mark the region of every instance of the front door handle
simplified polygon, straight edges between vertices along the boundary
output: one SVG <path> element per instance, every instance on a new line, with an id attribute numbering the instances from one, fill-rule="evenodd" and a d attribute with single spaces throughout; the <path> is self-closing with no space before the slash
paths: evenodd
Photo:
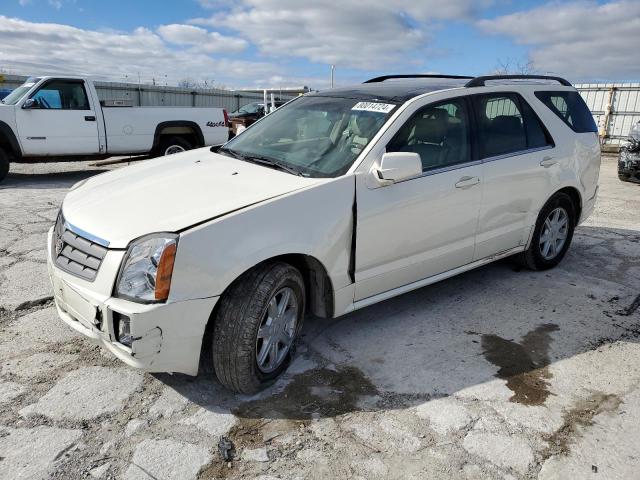
<path id="1" fill-rule="evenodd" d="M 558 162 L 553 157 L 547 156 L 548 157 L 544 157 L 540 163 L 540 165 L 546 168 L 551 167 L 551 166 L 556 164 Z"/>
<path id="2" fill-rule="evenodd" d="M 96 117 L 94 116 L 86 116 L 84 117 L 85 121 L 96 121 Z"/>
<path id="3" fill-rule="evenodd" d="M 478 184 L 480 181 L 479 177 L 477 177 L 463 176 L 455 185 L 455 187 L 458 188 L 466 189 Z"/>

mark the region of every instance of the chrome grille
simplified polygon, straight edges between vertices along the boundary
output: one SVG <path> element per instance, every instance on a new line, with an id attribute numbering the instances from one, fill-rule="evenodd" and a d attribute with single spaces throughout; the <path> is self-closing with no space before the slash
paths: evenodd
<path id="1" fill-rule="evenodd" d="M 89 281 L 93 281 L 108 250 L 105 246 L 99 244 L 80 235 L 73 231 L 65 221 L 61 213 L 60 213 L 55 225 L 52 246 L 52 255 L 58 267 L 72 274 Z"/>

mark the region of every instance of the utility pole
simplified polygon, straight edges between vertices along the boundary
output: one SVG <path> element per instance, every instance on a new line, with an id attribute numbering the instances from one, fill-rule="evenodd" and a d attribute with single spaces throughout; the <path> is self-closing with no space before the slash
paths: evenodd
<path id="1" fill-rule="evenodd" d="M 333 64 L 331 64 L 330 69 L 330 88 L 334 89 L 334 77 L 335 65 Z"/>

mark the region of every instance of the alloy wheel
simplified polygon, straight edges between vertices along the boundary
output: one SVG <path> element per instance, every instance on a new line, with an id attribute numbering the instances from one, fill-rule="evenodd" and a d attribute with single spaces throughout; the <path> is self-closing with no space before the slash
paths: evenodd
<path id="1" fill-rule="evenodd" d="M 295 339 L 298 317 L 298 300 L 292 288 L 285 287 L 276 292 L 269 301 L 267 310 L 258 330 L 256 344 L 256 359 L 259 370 L 264 373 L 270 373 L 276 370 L 284 361 Z"/>
<path id="2" fill-rule="evenodd" d="M 561 251 L 566 241 L 569 229 L 569 217 L 567 212 L 563 207 L 558 207 L 551 211 L 545 220 L 540 237 L 539 243 L 540 253 L 545 260 L 553 260 Z"/>

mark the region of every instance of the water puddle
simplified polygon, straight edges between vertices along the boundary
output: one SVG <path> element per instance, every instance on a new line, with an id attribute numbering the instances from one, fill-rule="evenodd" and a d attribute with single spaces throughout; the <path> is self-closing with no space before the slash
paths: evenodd
<path id="1" fill-rule="evenodd" d="M 295 376 L 283 390 L 273 395 L 244 403 L 233 410 L 234 414 L 241 418 L 284 418 L 292 420 L 305 420 L 314 418 L 333 417 L 354 411 L 359 410 L 358 403 L 362 397 L 378 395 L 377 389 L 365 376 L 361 371 L 356 368 L 344 366 L 333 369 L 322 368 L 311 370 Z"/>
<path id="2" fill-rule="evenodd" d="M 494 335 L 485 334 L 481 335 L 481 345 L 485 359 L 499 368 L 496 376 L 507 381 L 507 387 L 514 393 L 509 401 L 526 405 L 542 405 L 550 393 L 548 389 L 551 374 L 547 367 L 550 362 L 548 355 L 552 338 L 551 333 L 559 330 L 559 325 L 548 323 L 539 326 L 525 335 L 519 343 Z"/>

